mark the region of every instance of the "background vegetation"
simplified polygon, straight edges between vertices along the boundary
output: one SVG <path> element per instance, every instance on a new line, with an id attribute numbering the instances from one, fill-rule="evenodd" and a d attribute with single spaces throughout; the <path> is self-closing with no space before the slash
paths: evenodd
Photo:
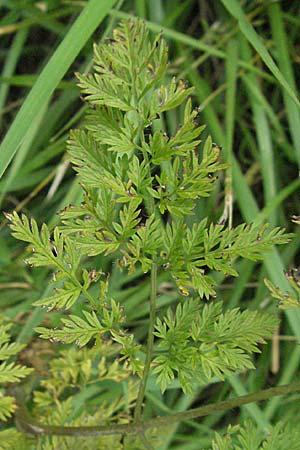
<path id="1" fill-rule="evenodd" d="M 3 140 L 0 152 L 0 198 L 2 211 L 21 211 L 52 227 L 58 222 L 57 212 L 68 203 L 80 204 L 79 187 L 65 157 L 65 148 L 69 130 L 79 124 L 85 109 L 73 73 L 87 71 L 91 67 L 92 43 L 106 38 L 120 19 L 133 15 L 145 18 L 149 29 L 156 33 L 162 30 L 170 48 L 170 62 L 169 73 L 195 86 L 194 104 L 199 106 L 201 119 L 216 143 L 223 148 L 223 158 L 232 168 L 220 176 L 217 187 L 209 199 L 202 200 L 197 215 L 199 220 L 206 216 L 217 222 L 222 215 L 224 207 L 224 188 L 233 193 L 233 223 L 268 221 L 273 226 L 285 226 L 290 231 L 295 231 L 290 216 L 299 214 L 300 111 L 296 87 L 299 82 L 299 3 L 295 1 L 180 0 L 92 1 L 80 18 L 77 30 L 71 27 L 87 2 L 54 0 L 40 1 L 11 0 L 1 3 L 0 33 L 2 37 L 0 56 L 2 71 L 0 78 L 0 133 Z M 279 312 L 275 301 L 271 299 L 263 281 L 266 276 L 277 286 L 286 289 L 284 269 L 297 266 L 300 238 L 296 235 L 291 243 L 267 255 L 262 265 L 247 261 L 237 264 L 241 276 L 237 279 L 219 279 L 218 295 L 223 298 L 226 307 L 261 308 L 279 315 L 282 323 L 277 333 L 256 360 L 257 370 L 230 377 L 225 383 L 217 383 L 186 396 L 173 385 L 162 398 L 154 389 L 148 394 L 149 414 L 178 411 L 227 398 L 229 393 L 240 395 L 274 385 L 289 383 L 299 376 L 300 346 L 300 313 L 296 311 Z M 22 244 L 12 239 L 4 216 L 1 220 L 0 249 L 0 303 L 2 312 L 14 320 L 13 333 L 17 342 L 29 344 L 21 356 L 23 362 L 41 370 L 45 356 L 52 349 L 34 337 L 33 328 L 41 324 L 45 314 L 43 310 L 32 310 L 32 302 L 47 295 L 49 273 L 46 269 L 30 270 L 23 262 L 26 253 Z M 277 397 L 263 404 L 252 404 L 227 413 L 216 413 L 202 419 L 173 426 L 163 449 L 191 449 L 208 448 L 215 430 L 223 431 L 227 425 L 251 417 L 261 431 L 283 418 L 299 424 L 299 393 L 282 400 Z M 115 279 L 114 297 L 125 304 L 130 325 L 142 340 L 145 336 L 145 317 L 148 286 L 136 288 L 137 280 L 125 286 L 122 279 Z M 161 307 L 170 304 L 178 293 L 161 283 Z M 177 118 L 172 112 L 167 115 L 167 127 L 174 131 L 178 125 Z"/>

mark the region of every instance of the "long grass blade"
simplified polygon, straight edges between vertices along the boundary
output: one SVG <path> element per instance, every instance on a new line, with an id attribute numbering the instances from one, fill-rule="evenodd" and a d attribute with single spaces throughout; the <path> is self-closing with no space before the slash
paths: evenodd
<path id="1" fill-rule="evenodd" d="M 46 65 L 16 117 L 1 145 L 0 150 L 0 177 L 2 176 L 12 158 L 19 148 L 26 133 L 29 128 L 42 107 L 48 102 L 53 92 L 60 81 L 83 46 L 107 14 L 116 1 L 112 0 L 90 0 L 73 25 Z"/>
<path id="2" fill-rule="evenodd" d="M 221 1 L 228 11 L 238 22 L 241 31 L 248 41 L 253 46 L 274 76 L 286 91 L 294 102 L 300 109 L 300 103 L 294 91 L 275 63 L 270 54 L 266 48 L 262 43 L 260 38 L 251 24 L 247 20 L 242 8 L 237 0 L 221 0 Z"/>
<path id="3" fill-rule="evenodd" d="M 291 60 L 287 38 L 282 19 L 282 12 L 279 3 L 274 3 L 268 7 L 273 39 L 277 50 L 277 59 L 279 67 L 281 71 L 290 85 L 296 92 L 296 85 Z M 300 166 L 300 152 L 299 141 L 300 119 L 300 114 L 298 109 L 290 97 L 290 96 L 283 92 L 284 101 L 286 109 L 288 124 L 289 122 L 289 128 L 295 152 L 298 160 L 298 166 Z"/>

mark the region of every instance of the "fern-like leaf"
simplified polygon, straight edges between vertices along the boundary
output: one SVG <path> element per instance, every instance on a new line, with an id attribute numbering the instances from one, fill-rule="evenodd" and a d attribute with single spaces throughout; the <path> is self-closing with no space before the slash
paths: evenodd
<path id="1" fill-rule="evenodd" d="M 277 325 L 277 320 L 271 316 L 251 311 L 240 312 L 238 308 L 222 313 L 218 303 L 200 307 L 198 300 L 190 300 L 184 306 L 178 305 L 175 315 L 169 308 L 166 318 L 157 320 L 155 335 L 159 339 L 158 344 L 164 354 L 157 356 L 154 360 L 154 373 L 158 375 L 158 380 L 163 391 L 169 382 L 178 374 L 179 380 L 184 391 L 193 391 L 193 380 L 199 382 L 209 380 L 214 376 L 224 380 L 224 376 L 236 371 L 255 368 L 249 355 L 254 352 L 261 352 L 257 344 L 265 343 L 264 337 L 271 335 Z"/>
<path id="2" fill-rule="evenodd" d="M 57 341 L 66 343 L 70 343 L 74 342 L 81 347 L 87 344 L 92 339 L 103 334 L 107 330 L 99 321 L 95 313 L 90 313 L 87 311 L 83 311 L 84 319 L 75 315 L 71 315 L 67 318 L 61 320 L 64 325 L 63 329 L 49 329 L 42 327 L 37 327 L 35 331 L 40 334 L 40 338 L 47 339 L 51 341 Z"/>

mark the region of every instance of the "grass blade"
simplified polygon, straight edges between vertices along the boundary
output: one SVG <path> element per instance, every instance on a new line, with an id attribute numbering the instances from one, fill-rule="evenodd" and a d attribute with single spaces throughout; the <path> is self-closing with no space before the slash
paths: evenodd
<path id="1" fill-rule="evenodd" d="M 293 90 L 277 66 L 266 48 L 261 41 L 258 35 L 252 25 L 248 22 L 242 9 L 240 5 L 237 0 L 221 0 L 221 1 L 230 14 L 237 20 L 241 31 L 248 41 L 253 46 L 274 76 L 286 91 L 300 109 L 300 103 Z"/>
<path id="2" fill-rule="evenodd" d="M 90 0 L 87 5 L 76 20 L 63 40 L 52 56 L 42 72 L 16 117 L 1 145 L 0 150 L 0 177 L 2 176 L 8 165 L 15 153 L 19 148 L 26 133 L 42 107 L 48 102 L 51 95 L 73 61 L 83 46 L 109 11 L 116 1 L 113 0 Z"/>
<path id="3" fill-rule="evenodd" d="M 277 59 L 279 67 L 286 79 L 296 92 L 296 85 L 291 61 L 293 61 L 289 53 L 289 45 L 287 41 L 287 37 L 282 20 L 282 12 L 279 3 L 274 3 L 268 7 L 273 40 L 277 51 Z M 300 166 L 299 130 L 300 128 L 300 116 L 299 111 L 294 103 L 288 95 L 283 91 L 284 102 L 286 107 L 287 119 L 288 120 L 290 133 L 298 162 Z"/>
<path id="4" fill-rule="evenodd" d="M 2 73 L 2 77 L 10 77 L 14 72 L 19 58 L 24 44 L 26 40 L 28 32 L 27 29 L 22 29 L 16 34 L 5 62 Z M 3 108 L 4 107 L 9 90 L 9 84 L 4 82 L 0 84 L 0 112 Z M 0 126 L 1 128 L 2 119 L 0 115 Z"/>

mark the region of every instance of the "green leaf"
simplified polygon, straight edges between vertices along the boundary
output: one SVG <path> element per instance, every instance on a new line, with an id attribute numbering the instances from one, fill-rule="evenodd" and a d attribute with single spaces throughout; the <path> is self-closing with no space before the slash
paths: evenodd
<path id="1" fill-rule="evenodd" d="M 63 328 L 58 330 L 54 329 L 49 329 L 42 327 L 38 327 L 34 330 L 41 335 L 39 336 L 44 339 L 48 339 L 51 341 L 57 341 L 65 343 L 70 343 L 75 342 L 80 347 L 82 347 L 88 343 L 92 339 L 102 335 L 107 330 L 99 321 L 95 313 L 91 312 L 83 311 L 84 319 L 75 315 L 71 315 L 67 319 L 60 319 L 64 326 Z"/>
<path id="2" fill-rule="evenodd" d="M 107 255 L 112 254 L 118 250 L 120 243 L 114 234 L 110 232 L 104 231 L 98 231 L 95 235 L 86 233 L 82 236 L 76 239 L 76 245 L 80 250 L 83 254 L 90 256 L 95 256 L 103 253 L 103 254 Z"/>
<path id="3" fill-rule="evenodd" d="M 16 409 L 15 399 L 12 397 L 7 396 L 4 396 L 0 397 L 0 420 L 5 422 L 6 421 L 12 416 Z M 1 432 L 0 435 L 1 437 Z"/>
<path id="4" fill-rule="evenodd" d="M 24 347 L 24 344 L 20 344 L 15 342 L 14 343 L 10 343 L 6 342 L 7 343 L 1 343 L 0 348 L 0 360 L 2 361 L 7 359 L 15 355 L 21 351 Z M 0 332 L 1 334 L 1 330 Z"/>
<path id="5" fill-rule="evenodd" d="M 11 382 L 11 383 L 20 381 L 21 379 L 25 377 L 32 372 L 33 369 L 18 365 L 19 364 L 9 363 L 4 362 L 0 364 L 0 383 L 4 383 Z"/>
<path id="6" fill-rule="evenodd" d="M 78 73 L 76 75 L 79 81 L 78 85 L 86 96 L 86 100 L 96 105 L 103 105 L 121 110 L 122 111 L 130 111 L 134 109 L 131 105 L 129 96 L 130 92 L 128 87 L 124 82 L 123 86 L 116 87 L 114 79 L 103 79 L 99 74 L 87 75 L 82 75 Z M 128 100 L 126 101 L 121 99 L 123 98 Z"/>
<path id="7" fill-rule="evenodd" d="M 167 67 L 167 50 L 165 44 L 159 36 L 151 46 L 149 42 L 149 33 L 143 21 L 132 20 L 122 22 L 118 28 L 114 30 L 112 39 L 109 45 L 95 46 L 94 51 L 95 57 L 94 74 L 85 76 L 78 74 L 79 84 L 88 101 L 96 105 L 104 106 L 117 109 L 124 112 L 137 111 L 143 112 L 149 121 L 154 118 L 156 113 L 149 110 L 148 102 L 145 98 L 163 77 Z M 179 93 L 172 92 L 173 96 L 179 97 Z"/>
<path id="8" fill-rule="evenodd" d="M 112 336 L 114 341 L 122 345 L 121 354 L 124 355 L 123 358 L 129 361 L 131 369 L 133 373 L 137 373 L 139 377 L 142 377 L 143 371 L 143 364 L 141 360 L 136 356 L 140 349 L 142 347 L 134 342 L 134 337 L 131 333 L 130 335 L 126 334 L 122 334 L 112 331 Z"/>
<path id="9" fill-rule="evenodd" d="M 215 376 L 221 379 L 233 372 L 248 369 L 255 368 L 251 359 L 251 353 L 260 352 L 259 345 L 265 343 L 265 337 L 271 336 L 278 324 L 277 318 L 268 315 L 246 310 L 242 312 L 237 308 L 222 313 L 221 303 L 211 303 L 207 305 L 200 305 L 199 300 L 187 300 L 183 305 L 179 304 L 176 309 L 176 313 L 169 309 L 165 318 L 157 320 L 155 335 L 158 339 L 159 354 L 154 360 L 154 374 L 158 374 L 157 380 L 163 391 L 176 375 L 184 392 L 191 392 L 193 388 L 193 382 L 207 382 Z"/>
<path id="10" fill-rule="evenodd" d="M 159 101 L 159 112 L 161 113 L 175 108 L 178 106 L 194 92 L 194 88 L 187 88 L 186 84 L 180 80 L 177 84 L 174 76 L 173 77 L 169 86 L 161 86 L 157 93 Z"/>
<path id="11" fill-rule="evenodd" d="M 14 428 L 10 428 L 0 432 L 0 450 L 20 450 L 25 449 L 27 450 L 26 443 L 27 440 L 23 433 L 22 433 L 18 431 Z"/>
<path id="12" fill-rule="evenodd" d="M 79 174 L 81 182 L 85 184 L 88 187 L 96 187 L 98 188 L 103 185 L 103 176 L 110 177 L 109 167 L 113 164 L 114 160 L 104 147 L 97 143 L 92 133 L 84 130 L 73 130 L 70 135 L 67 145 L 68 151 L 71 161 L 75 166 L 75 169 Z"/>
<path id="13" fill-rule="evenodd" d="M 47 311 L 50 311 L 54 309 L 69 309 L 77 300 L 81 292 L 81 288 L 70 283 L 66 283 L 64 288 L 57 288 L 55 294 L 49 297 L 43 298 L 33 303 L 34 306 L 41 306 L 47 308 Z"/>
<path id="14" fill-rule="evenodd" d="M 0 360 L 2 361 L 0 365 L 0 383 L 4 383 L 11 382 L 9 383 L 17 382 L 31 373 L 33 369 L 13 363 L 14 362 L 8 363 L 7 361 L 11 357 L 16 355 L 24 348 L 24 344 L 20 344 L 15 342 L 10 343 L 10 336 L 8 333 L 12 325 L 11 323 L 5 323 L 5 318 L 0 316 Z M 8 417 L 9 411 L 13 412 L 12 402 L 10 397 L 0 397 L 0 420 L 1 418 L 1 414 Z"/>
<path id="15" fill-rule="evenodd" d="M 136 232 L 131 238 L 129 242 L 127 242 L 126 249 L 122 250 L 123 258 L 125 266 L 128 267 L 129 272 L 133 272 L 137 263 L 141 263 L 143 272 L 145 273 L 149 271 L 151 267 L 153 259 L 155 256 L 162 243 L 161 236 L 162 231 L 160 222 L 156 220 L 152 214 L 146 221 L 144 225 L 140 226 Z"/>
<path id="16" fill-rule="evenodd" d="M 131 123 L 128 117 L 122 115 L 119 109 L 111 110 L 103 107 L 101 108 L 97 108 L 89 113 L 86 123 L 86 128 L 92 135 L 97 142 L 107 145 L 109 151 L 113 151 L 121 153 L 125 152 L 129 152 L 135 149 L 136 145 L 134 141 L 138 128 Z"/>
<path id="17" fill-rule="evenodd" d="M 134 199 L 129 202 L 128 206 L 126 205 L 122 208 L 119 215 L 120 223 L 113 222 L 114 229 L 119 236 L 118 237 L 119 241 L 124 241 L 131 237 L 135 232 L 135 230 L 141 219 L 139 216 L 140 214 L 140 210 L 136 208 L 138 208 L 140 201 L 135 199 Z"/>
<path id="18" fill-rule="evenodd" d="M 294 427 L 293 429 L 289 426 L 287 426 L 280 422 L 265 433 L 261 432 L 249 419 L 244 424 L 233 427 L 229 426 L 226 431 L 226 435 L 222 436 L 217 432 L 212 443 L 211 450 L 229 450 L 233 449 L 240 450 L 297 450 L 299 446 L 299 430 Z"/>
<path id="19" fill-rule="evenodd" d="M 159 383 L 161 388 L 162 393 L 164 393 L 168 385 L 174 380 L 175 376 L 174 372 L 177 368 L 167 356 L 160 356 L 155 358 L 154 363 L 154 364 L 158 366 L 153 369 L 153 374 L 158 376 L 157 377 L 157 383 Z"/>

